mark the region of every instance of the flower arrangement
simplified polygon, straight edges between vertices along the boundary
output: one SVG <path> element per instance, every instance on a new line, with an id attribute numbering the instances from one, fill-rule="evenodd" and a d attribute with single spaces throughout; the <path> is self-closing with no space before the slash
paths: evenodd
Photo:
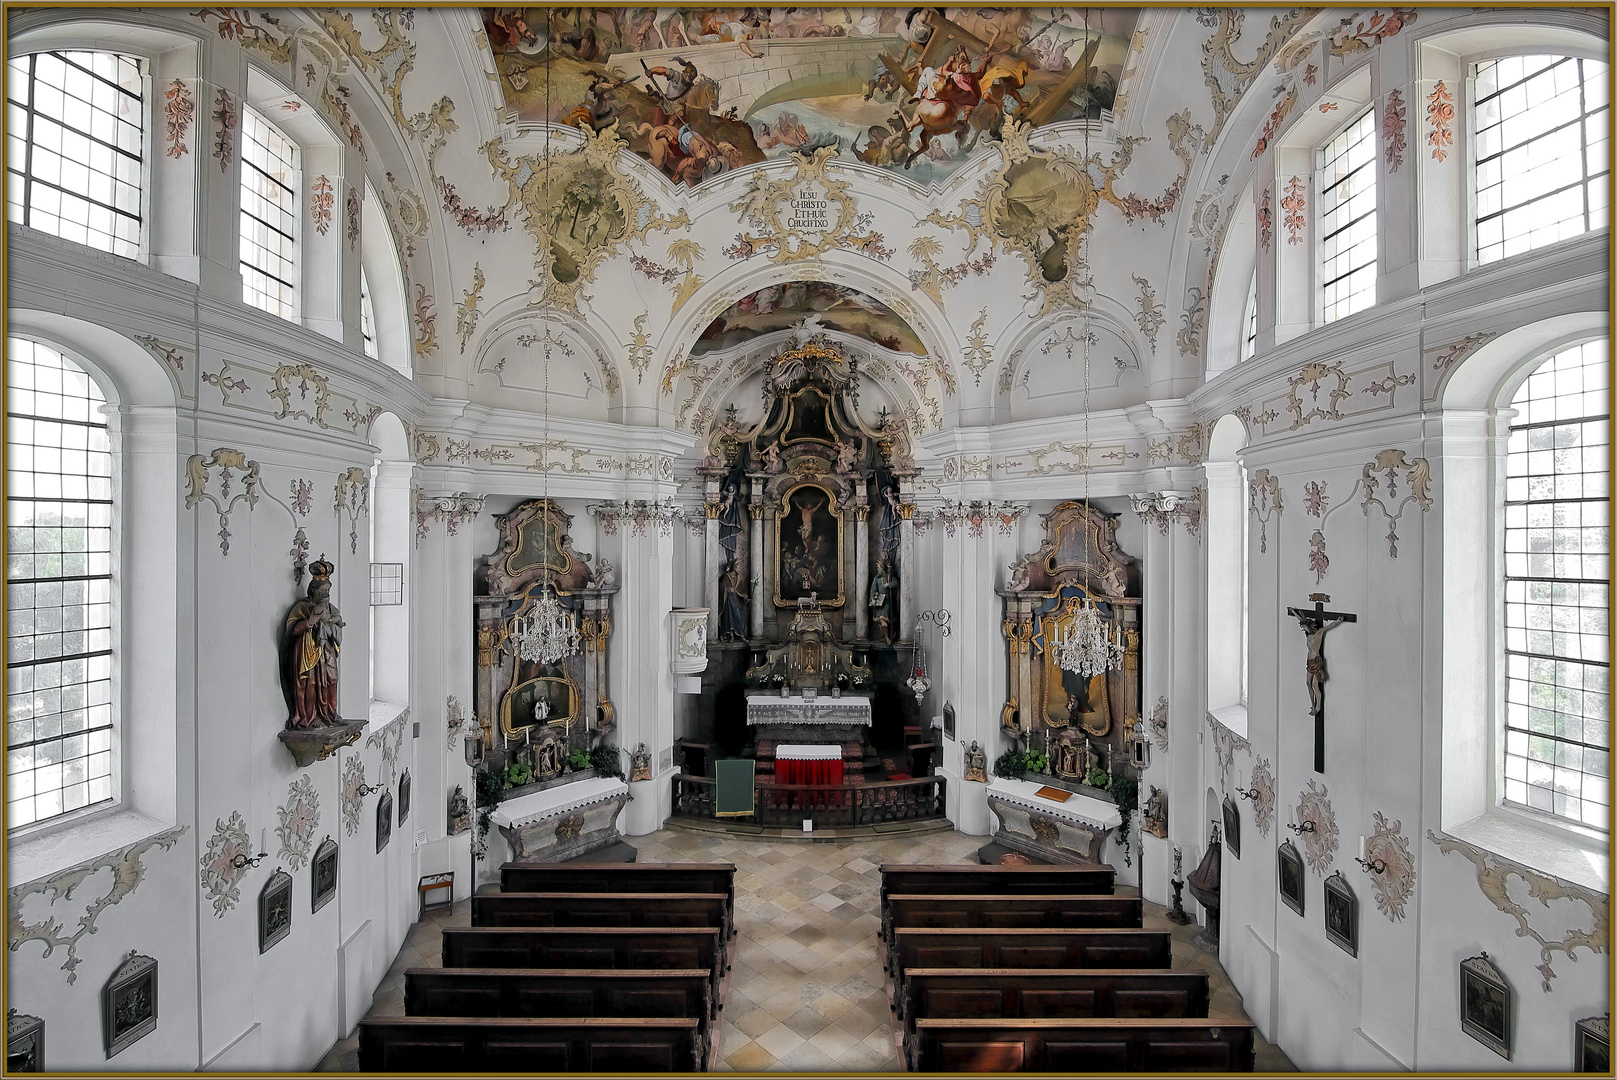
<path id="1" fill-rule="evenodd" d="M 783 685 L 785 681 L 784 675 L 780 673 L 775 673 L 769 677 L 769 682 L 777 688 Z"/>

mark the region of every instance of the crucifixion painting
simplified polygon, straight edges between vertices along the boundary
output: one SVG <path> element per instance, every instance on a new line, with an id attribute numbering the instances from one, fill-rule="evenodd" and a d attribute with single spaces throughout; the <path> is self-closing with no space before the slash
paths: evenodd
<path id="1" fill-rule="evenodd" d="M 1326 611 L 1324 606 L 1330 599 L 1327 594 L 1315 593 L 1308 597 L 1314 608 L 1289 607 L 1286 611 L 1297 619 L 1305 638 L 1306 657 L 1305 672 L 1315 730 L 1314 751 L 1314 772 L 1324 773 L 1324 685 L 1328 676 L 1323 648 L 1326 633 L 1345 622 L 1356 622 L 1356 614 Z"/>

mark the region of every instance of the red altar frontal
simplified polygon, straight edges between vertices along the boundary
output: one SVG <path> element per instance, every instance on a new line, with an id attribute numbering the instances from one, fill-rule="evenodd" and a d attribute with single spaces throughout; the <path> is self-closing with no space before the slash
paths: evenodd
<path id="1" fill-rule="evenodd" d="M 844 749 L 838 744 L 778 744 L 775 748 L 775 782 L 786 785 L 809 784 L 818 785 L 843 785 L 845 776 Z"/>

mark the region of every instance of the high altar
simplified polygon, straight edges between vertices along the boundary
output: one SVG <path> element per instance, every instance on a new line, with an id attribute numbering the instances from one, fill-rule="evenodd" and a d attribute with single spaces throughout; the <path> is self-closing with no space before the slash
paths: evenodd
<path id="1" fill-rule="evenodd" d="M 899 745 L 906 725 L 918 724 L 915 698 L 902 687 L 914 666 L 913 510 L 906 493 L 917 473 L 903 432 L 881 415 L 869 421 L 858 413 L 857 363 L 821 334 L 802 341 L 791 337 L 763 370 L 763 417 L 754 424 L 743 423 L 734 411 L 716 426 L 699 470 L 705 482 L 709 662 L 696 718 L 700 731 L 725 746 L 753 743 L 760 748 L 760 770 L 767 773 L 770 746 L 777 741 L 844 746 L 849 760 L 863 756 L 865 744 Z"/>

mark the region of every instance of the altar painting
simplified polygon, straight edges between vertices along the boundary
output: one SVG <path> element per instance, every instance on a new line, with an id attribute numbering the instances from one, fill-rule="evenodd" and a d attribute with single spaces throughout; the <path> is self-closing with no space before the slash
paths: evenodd
<path id="1" fill-rule="evenodd" d="M 842 571 L 842 531 L 833 496 L 827 489 L 815 484 L 801 484 L 786 493 L 778 522 L 776 550 L 776 605 L 793 607 L 798 601 L 813 598 L 822 606 L 836 607 L 843 604 Z"/>
<path id="2" fill-rule="evenodd" d="M 521 738 L 531 729 L 531 737 L 536 738 L 549 725 L 570 725 L 578 721 L 578 686 L 557 665 L 543 666 L 523 663 L 519 679 L 504 696 L 501 703 L 501 717 L 502 729 L 508 738 Z M 535 718 L 534 707 L 542 699 L 548 707 L 546 719 L 542 721 Z"/>
<path id="3" fill-rule="evenodd" d="M 790 410 L 786 429 L 781 439 L 782 445 L 790 445 L 800 442 L 809 441 L 831 444 L 833 439 L 828 416 L 830 400 L 826 395 L 817 389 L 811 387 L 798 391 L 790 400 Z"/>

